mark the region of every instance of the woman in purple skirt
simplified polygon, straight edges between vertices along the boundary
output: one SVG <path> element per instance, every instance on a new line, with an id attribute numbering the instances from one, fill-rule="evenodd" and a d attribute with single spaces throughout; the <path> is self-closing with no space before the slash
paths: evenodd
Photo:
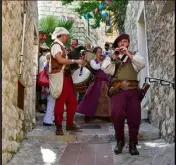
<path id="1" fill-rule="evenodd" d="M 95 78 L 93 83 L 91 84 L 79 105 L 77 109 L 77 113 L 80 113 L 85 115 L 85 122 L 91 121 L 90 120 L 90 118 L 94 117 L 98 117 L 104 119 L 108 119 L 109 122 L 110 112 L 110 100 L 107 94 L 108 88 L 108 75 L 104 73 L 104 71 L 100 69 L 101 65 L 102 62 L 105 56 L 106 55 L 102 55 L 102 48 L 100 47 L 95 47 L 93 51 L 96 55 L 96 59 L 91 60 L 90 65 L 95 71 Z"/>

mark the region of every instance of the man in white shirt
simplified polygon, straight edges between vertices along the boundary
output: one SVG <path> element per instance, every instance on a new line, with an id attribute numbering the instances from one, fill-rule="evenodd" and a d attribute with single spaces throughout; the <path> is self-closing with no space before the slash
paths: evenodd
<path id="1" fill-rule="evenodd" d="M 109 94 L 111 98 L 111 102 L 112 112 L 111 110 L 112 121 L 114 125 L 115 133 L 117 144 L 114 150 L 115 154 L 120 154 L 122 151 L 125 144 L 124 135 L 124 122 L 126 118 L 129 129 L 129 151 L 131 155 L 140 155 L 136 147 L 138 143 L 138 138 L 137 138 L 139 130 L 141 119 L 141 110 L 139 94 L 138 86 L 138 82 L 137 75 L 140 70 L 144 68 L 145 65 L 142 57 L 140 57 L 139 53 L 133 53 L 127 50 L 130 42 L 129 34 L 122 34 L 117 37 L 114 43 L 115 52 L 114 53 L 113 58 L 107 57 L 104 61 L 101 66 L 105 73 L 109 74 L 112 76 L 110 81 Z"/>
<path id="2" fill-rule="evenodd" d="M 55 110 L 54 110 L 56 129 L 56 135 L 63 135 L 62 125 L 64 109 L 64 104 L 66 104 L 67 110 L 67 117 L 66 130 L 69 131 L 76 131 L 80 129 L 73 121 L 74 115 L 78 104 L 77 101 L 76 96 L 74 92 L 73 81 L 72 83 L 71 73 L 69 65 L 72 64 L 84 64 L 84 61 L 80 59 L 76 60 L 72 59 L 68 59 L 66 50 L 64 44 L 67 42 L 69 33 L 65 28 L 61 27 L 57 27 L 53 33 L 52 35 L 52 39 L 54 40 L 53 44 L 51 46 L 51 65 L 51 73 L 56 73 L 62 69 L 64 65 L 64 77 L 62 91 L 60 96 L 56 99 L 55 104 Z"/>

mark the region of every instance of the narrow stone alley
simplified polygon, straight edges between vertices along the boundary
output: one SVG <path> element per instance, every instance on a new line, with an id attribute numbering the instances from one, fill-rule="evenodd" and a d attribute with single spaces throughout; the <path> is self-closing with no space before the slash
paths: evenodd
<path id="1" fill-rule="evenodd" d="M 55 127 L 51 126 L 47 127 L 42 125 L 43 115 L 39 113 L 37 115 L 37 125 L 32 131 L 28 133 L 26 139 L 22 143 L 18 152 L 7 165 L 108 165 L 166 165 L 174 165 L 174 147 L 176 146 L 167 143 L 162 139 L 160 137 L 159 130 L 153 126 L 149 124 L 144 122 L 141 124 L 138 149 L 141 155 L 137 156 L 131 156 L 128 151 L 128 129 L 127 124 L 125 129 L 126 139 L 126 144 L 124 148 L 123 153 L 119 155 L 116 155 L 112 152 L 115 146 L 114 131 L 111 123 L 106 123 L 96 119 L 95 121 L 85 125 L 83 116 L 77 114 L 75 117 L 75 121 L 82 127 L 82 131 L 77 133 L 73 132 L 63 132 L 66 134 L 63 136 L 55 136 Z"/>
<path id="2" fill-rule="evenodd" d="M 125 0 L 79 1 L 75 0 L 47 1 L 8 1 L 2 1 L 2 110 L 2 165 L 175 165 L 175 89 L 175 40 L 174 36 L 175 28 L 175 14 L 174 1 L 158 1 L 154 0 L 148 1 Z M 94 59 L 96 53 L 92 53 L 95 47 L 101 47 L 102 51 L 98 56 L 102 58 L 99 65 L 101 66 L 106 55 L 114 57 L 117 48 L 114 44 L 118 36 L 123 33 L 128 34 L 126 49 L 130 52 L 137 52 L 144 59 L 145 67 L 139 72 L 135 72 L 136 89 L 141 88 L 148 83 L 150 88 L 141 102 L 141 115 L 138 115 L 142 120 L 139 133 L 138 156 L 133 156 L 129 153 L 128 138 L 128 127 L 125 123 L 125 146 L 121 155 L 114 155 L 114 148 L 116 144 L 114 129 L 112 124 L 98 119 L 85 124 L 84 116 L 76 113 L 74 121 L 82 128 L 80 132 L 65 131 L 66 123 L 66 114 L 64 114 L 64 136 L 55 136 L 55 126 L 46 126 L 47 124 L 52 125 L 54 119 L 50 116 L 51 122 L 45 122 L 44 117 L 47 111 L 47 105 L 49 90 L 39 83 L 39 74 L 46 68 L 48 68 L 50 47 L 53 41 L 51 36 L 58 27 L 64 27 L 70 34 L 67 41 L 64 46 L 68 52 L 79 52 L 78 58 L 73 54 L 74 58 L 67 59 L 74 65 L 76 60 L 80 61 L 81 49 L 84 48 L 90 55 Z M 105 108 L 109 118 L 109 106 L 105 107 L 105 103 L 104 98 L 100 99 L 98 108 L 103 111 Z M 102 90 L 108 88 L 109 80 L 107 77 L 106 84 L 103 78 Z M 123 53 L 125 60 L 120 59 L 121 64 L 125 63 L 127 53 Z M 89 87 L 93 77 L 90 73 L 88 87 Z M 89 65 L 91 61 L 87 61 L 89 70 L 92 70 Z M 136 113 L 132 113 L 135 117 L 131 117 L 135 122 Z M 77 91 L 77 95 L 82 97 L 82 93 L 78 94 L 81 91 Z M 70 75 L 73 78 L 74 67 Z M 94 108 L 87 108 L 88 113 Z M 52 114 L 54 109 L 49 106 Z M 88 97 L 94 99 L 95 95 Z M 78 102 L 83 98 L 78 97 Z M 86 81 L 80 81 L 83 85 Z M 108 91 L 103 92 L 106 96 Z M 129 109 L 131 110 L 131 104 L 129 104 Z M 105 97 L 107 101 L 110 97 Z M 122 102 L 117 99 L 117 103 Z M 98 105 L 89 103 L 88 105 Z M 86 108 L 86 103 L 82 109 Z M 132 104 L 136 104 L 132 100 Z M 77 47 L 74 47 L 76 42 Z"/>

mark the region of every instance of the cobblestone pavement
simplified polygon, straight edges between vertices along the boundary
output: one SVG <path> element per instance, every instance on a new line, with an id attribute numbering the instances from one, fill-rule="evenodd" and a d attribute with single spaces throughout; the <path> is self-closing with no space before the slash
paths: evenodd
<path id="1" fill-rule="evenodd" d="M 111 124 L 103 123 L 99 121 L 95 121 L 92 125 L 98 128 L 96 129 L 88 129 L 89 126 L 91 128 L 91 124 L 83 124 L 82 118 L 78 119 L 77 117 L 76 121 L 83 127 L 82 132 L 65 132 L 65 136 L 55 136 L 55 126 L 47 127 L 41 126 L 41 119 L 35 129 L 28 133 L 27 138 L 23 141 L 19 150 L 17 153 L 7 165 L 108 165 L 170 165 L 174 165 L 174 157 L 175 151 L 174 149 L 175 145 L 166 143 L 161 139 L 155 139 L 159 137 L 157 132 L 156 134 L 156 129 L 147 124 L 143 123 L 140 134 L 142 140 L 139 141 L 138 149 L 141 155 L 137 156 L 131 156 L 128 152 L 128 141 L 124 148 L 123 153 L 119 155 L 115 155 L 113 152 L 113 148 L 115 147 L 115 142 L 113 134 L 113 128 Z M 150 137 L 154 140 L 149 140 Z M 127 128 L 126 133 L 127 135 Z"/>

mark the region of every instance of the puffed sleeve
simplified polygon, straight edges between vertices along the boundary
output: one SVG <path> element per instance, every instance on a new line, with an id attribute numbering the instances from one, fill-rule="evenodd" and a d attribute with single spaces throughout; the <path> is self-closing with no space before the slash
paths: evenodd
<path id="1" fill-rule="evenodd" d="M 54 44 L 51 48 L 51 53 L 54 58 L 55 58 L 55 55 L 60 52 L 63 53 L 60 45 L 58 44 Z"/>
<path id="2" fill-rule="evenodd" d="M 106 74 L 113 75 L 115 71 L 115 66 L 116 64 L 112 62 L 111 58 L 107 56 L 105 60 L 103 62 L 101 66 L 101 68 Z"/>
<path id="3" fill-rule="evenodd" d="M 90 65 L 94 70 L 98 70 L 101 69 L 100 64 L 101 66 L 100 62 L 98 65 L 95 61 L 96 60 L 92 60 L 90 61 Z"/>
<path id="4" fill-rule="evenodd" d="M 133 57 L 132 64 L 134 68 L 137 73 L 142 69 L 146 66 L 145 65 L 144 58 L 137 52 Z"/>

